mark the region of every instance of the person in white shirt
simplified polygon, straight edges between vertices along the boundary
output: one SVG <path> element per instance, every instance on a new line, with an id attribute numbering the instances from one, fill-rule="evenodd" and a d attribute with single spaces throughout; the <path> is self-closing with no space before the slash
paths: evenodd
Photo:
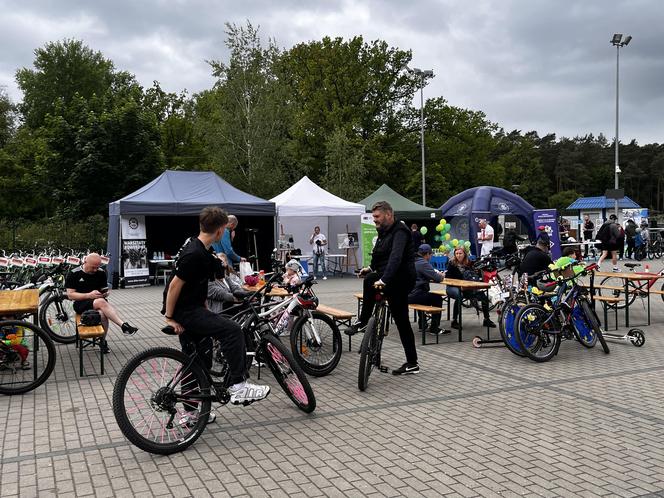
<path id="1" fill-rule="evenodd" d="M 484 256 L 489 255 L 493 248 L 494 240 L 494 229 L 488 224 L 486 219 L 480 219 L 478 223 L 480 230 L 478 234 L 478 241 L 481 246 L 481 251 L 480 256 Z"/>
<path id="2" fill-rule="evenodd" d="M 327 280 L 325 259 L 326 249 L 328 242 L 324 234 L 321 233 L 319 226 L 315 226 L 314 231 L 310 238 L 309 242 L 312 246 L 313 258 L 313 274 L 315 279 L 316 277 L 319 262 L 322 268 L 322 274 L 323 280 Z"/>

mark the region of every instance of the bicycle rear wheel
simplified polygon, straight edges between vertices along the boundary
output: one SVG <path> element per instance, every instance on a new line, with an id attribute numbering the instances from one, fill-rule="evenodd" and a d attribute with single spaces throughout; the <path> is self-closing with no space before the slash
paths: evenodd
<path id="1" fill-rule="evenodd" d="M 171 348 L 161 347 L 147 350 L 133 357 L 120 372 L 116 381 L 113 392 L 113 411 L 117 424 L 126 438 L 139 448 L 150 453 L 166 455 L 182 451 L 195 442 L 205 429 L 211 406 L 211 399 L 205 397 L 210 395 L 210 387 L 208 379 L 201 367 L 182 352 Z"/>
<path id="2" fill-rule="evenodd" d="M 11 395 L 22 394 L 35 389 L 45 382 L 51 374 L 54 368 L 56 360 L 56 353 L 54 343 L 47 333 L 35 325 L 26 321 L 9 320 L 0 322 L 0 394 Z"/>
<path id="3" fill-rule="evenodd" d="M 585 299 L 581 299 L 580 304 L 584 317 L 588 322 L 597 338 L 602 346 L 604 353 L 609 355 L 610 351 L 602 332 L 599 320 L 595 312 L 592 308 L 589 302 Z"/>
<path id="4" fill-rule="evenodd" d="M 375 363 L 375 353 L 377 342 L 376 319 L 373 315 L 369 320 L 366 327 L 360 349 L 360 362 L 358 374 L 358 387 L 360 391 L 365 391 L 368 385 L 368 382 L 370 375 Z"/>
<path id="5" fill-rule="evenodd" d="M 625 289 L 623 278 L 610 276 L 605 278 L 600 282 L 600 286 L 596 289 L 599 296 L 614 297 L 620 298 L 620 300 L 617 304 L 601 303 L 611 309 L 617 308 L 620 309 L 624 309 L 626 305 L 625 297 L 623 296 Z M 628 283 L 629 301 L 630 306 L 631 306 L 640 292 L 634 282 L 630 281 Z"/>
<path id="6" fill-rule="evenodd" d="M 508 299 L 503 305 L 501 309 L 499 324 L 499 330 L 502 338 L 505 344 L 510 351 L 518 356 L 525 356 L 516 337 L 516 324 L 515 319 L 518 312 L 526 303 L 517 299 Z"/>
<path id="7" fill-rule="evenodd" d="M 266 334 L 263 338 L 259 346 L 265 361 L 269 367 L 277 381 L 284 391 L 297 407 L 306 413 L 310 413 L 314 411 L 316 406 L 316 400 L 312 389 L 306 376 L 300 367 L 294 359 L 292 354 L 284 344 L 276 337 L 270 334 Z"/>
<path id="8" fill-rule="evenodd" d="M 56 293 L 49 297 L 40 308 L 39 317 L 40 326 L 48 333 L 53 340 L 59 343 L 67 344 L 75 342 L 76 335 L 75 312 L 73 308 L 73 302 L 68 299 L 65 295 Z"/>
<path id="9" fill-rule="evenodd" d="M 553 321 L 549 319 L 551 315 L 543 306 L 533 303 L 525 306 L 518 311 L 516 318 L 516 337 L 522 350 L 527 357 L 534 361 L 539 362 L 549 361 L 556 353 L 560 344 L 561 339 L 560 334 L 553 330 Z"/>
<path id="10" fill-rule="evenodd" d="M 342 340 L 340 332 L 333 319 L 324 313 L 313 311 L 311 317 L 304 315 L 297 319 L 292 328 L 290 335 L 291 348 L 295 358 L 306 374 L 318 377 L 327 375 L 334 370 L 340 361 L 342 350 Z"/>

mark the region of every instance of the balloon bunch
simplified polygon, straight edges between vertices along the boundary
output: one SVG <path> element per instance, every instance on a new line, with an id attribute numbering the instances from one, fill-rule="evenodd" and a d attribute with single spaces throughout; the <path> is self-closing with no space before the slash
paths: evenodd
<path id="1" fill-rule="evenodd" d="M 436 231 L 440 234 L 434 237 L 435 242 L 440 242 L 439 250 L 444 253 L 449 253 L 458 247 L 464 247 L 467 252 L 470 249 L 471 243 L 470 241 L 465 241 L 462 239 L 453 239 L 450 233 L 451 229 L 451 225 L 443 218 L 436 227 Z"/>

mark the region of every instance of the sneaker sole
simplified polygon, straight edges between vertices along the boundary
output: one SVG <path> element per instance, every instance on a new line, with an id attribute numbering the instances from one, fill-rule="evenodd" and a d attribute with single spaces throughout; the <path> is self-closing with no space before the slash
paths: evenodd
<path id="1" fill-rule="evenodd" d="M 419 374 L 420 373 L 419 369 L 418 371 L 412 371 L 400 373 L 394 373 L 393 371 L 393 375 L 398 376 L 408 375 L 412 375 Z"/>
<path id="2" fill-rule="evenodd" d="M 236 406 L 240 406 L 241 405 L 246 407 L 255 402 L 260 401 L 266 399 L 269 395 L 271 391 L 272 390 L 269 390 L 265 397 L 260 399 L 251 400 L 237 401 L 231 401 L 231 405 L 232 404 Z"/>

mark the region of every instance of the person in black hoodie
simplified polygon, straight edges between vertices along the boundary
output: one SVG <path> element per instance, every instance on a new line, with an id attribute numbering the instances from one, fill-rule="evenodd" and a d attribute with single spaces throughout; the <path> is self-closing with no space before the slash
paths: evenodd
<path id="1" fill-rule="evenodd" d="M 420 373 L 414 335 L 410 320 L 408 306 L 408 294 L 415 285 L 416 277 L 411 232 L 403 222 L 395 219 L 391 205 L 385 201 L 378 201 L 372 207 L 373 219 L 378 231 L 378 237 L 372 253 L 371 267 L 361 269 L 360 276 L 366 276 L 363 285 L 363 305 L 359 319 L 345 332 L 349 335 L 356 333 L 365 327 L 372 315 L 375 303 L 375 294 L 374 285 L 384 285 L 384 292 L 389 301 L 391 314 L 399 333 L 406 357 L 406 363 L 391 373 L 395 375 L 414 374 Z"/>

